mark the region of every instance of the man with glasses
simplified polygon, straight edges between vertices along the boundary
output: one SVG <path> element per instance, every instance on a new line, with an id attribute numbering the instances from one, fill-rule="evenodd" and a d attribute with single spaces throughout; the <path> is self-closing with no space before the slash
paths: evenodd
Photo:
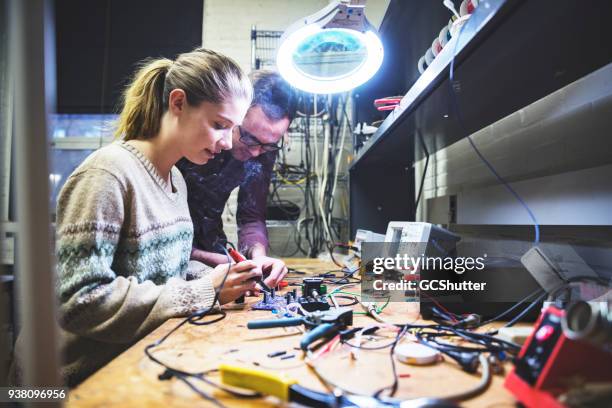
<path id="1" fill-rule="evenodd" d="M 218 153 L 206 165 L 196 165 L 183 158 L 177 165 L 187 182 L 189 207 L 194 226 L 194 238 L 192 258 L 213 266 L 228 262 L 219 245 L 225 245 L 227 241 L 223 228 L 222 213 L 232 190 L 239 186 L 236 220 L 238 228 L 238 250 L 248 258 L 256 262 L 266 277 L 264 281 L 271 287 L 276 286 L 288 271 L 282 260 L 267 256 L 268 239 L 265 221 L 267 197 L 274 163 L 278 152 L 283 146 L 284 136 L 295 114 L 296 104 L 294 90 L 274 71 L 259 70 L 251 74 L 254 90 L 253 101 L 241 125 L 233 130 L 232 149 Z"/>

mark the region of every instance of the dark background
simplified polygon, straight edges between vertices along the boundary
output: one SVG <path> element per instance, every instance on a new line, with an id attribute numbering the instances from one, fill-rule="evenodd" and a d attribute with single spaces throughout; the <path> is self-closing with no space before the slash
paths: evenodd
<path id="1" fill-rule="evenodd" d="M 177 54 L 192 50 L 202 44 L 203 0 L 131 0 L 127 1 L 109 0 L 55 0 L 57 55 L 57 113 L 114 113 L 119 105 L 121 92 L 131 77 L 138 62 L 148 57 L 165 57 L 173 59 Z"/>

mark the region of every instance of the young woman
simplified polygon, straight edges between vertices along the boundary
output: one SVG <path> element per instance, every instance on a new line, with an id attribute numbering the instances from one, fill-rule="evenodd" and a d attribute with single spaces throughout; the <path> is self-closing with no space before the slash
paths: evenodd
<path id="1" fill-rule="evenodd" d="M 233 60 L 209 50 L 199 49 L 181 55 L 174 61 L 166 59 L 153 60 L 142 66 L 125 92 L 123 109 L 120 115 L 117 132 L 121 139 L 91 154 L 67 180 L 59 195 L 57 207 L 57 238 L 59 313 L 63 337 L 64 377 L 69 385 L 75 385 L 169 318 L 186 315 L 212 306 L 215 290 L 219 290 L 219 303 L 226 303 L 255 288 L 254 278 L 261 276 L 251 261 L 211 268 L 189 259 L 192 245 L 193 228 L 188 207 L 185 182 L 174 164 L 184 156 L 193 163 L 204 164 L 222 150 L 231 148 L 232 130 L 242 122 L 252 98 L 252 88 L 248 79 Z M 226 273 L 225 284 L 220 287 Z"/>

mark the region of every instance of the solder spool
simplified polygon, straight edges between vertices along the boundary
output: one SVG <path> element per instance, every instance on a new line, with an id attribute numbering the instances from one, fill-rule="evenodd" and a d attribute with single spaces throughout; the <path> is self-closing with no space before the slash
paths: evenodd
<path id="1" fill-rule="evenodd" d="M 424 56 L 422 56 L 419 60 L 417 66 L 418 70 L 420 74 L 423 74 L 425 70 L 427 67 Z"/>
<path id="2" fill-rule="evenodd" d="M 600 344 L 602 345 L 612 343 L 612 312 L 607 302 L 593 302 L 579 301 L 570 305 L 567 309 L 561 323 L 564 332 L 567 337 L 573 340 L 585 340 L 595 344 Z"/>
<path id="3" fill-rule="evenodd" d="M 432 364 L 438 361 L 440 353 L 434 349 L 418 343 L 402 343 L 395 348 L 394 354 L 398 361 L 408 364 L 415 365 L 427 365 Z"/>

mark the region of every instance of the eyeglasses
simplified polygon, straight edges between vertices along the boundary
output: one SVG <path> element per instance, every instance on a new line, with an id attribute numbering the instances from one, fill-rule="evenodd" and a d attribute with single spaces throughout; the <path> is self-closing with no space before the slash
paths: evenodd
<path id="1" fill-rule="evenodd" d="M 249 147 L 261 147 L 263 151 L 270 152 L 281 150 L 284 145 L 284 137 L 281 137 L 280 144 L 268 143 L 261 143 L 256 137 L 245 130 L 240 126 L 239 127 L 240 136 L 239 140 L 244 144 Z"/>

